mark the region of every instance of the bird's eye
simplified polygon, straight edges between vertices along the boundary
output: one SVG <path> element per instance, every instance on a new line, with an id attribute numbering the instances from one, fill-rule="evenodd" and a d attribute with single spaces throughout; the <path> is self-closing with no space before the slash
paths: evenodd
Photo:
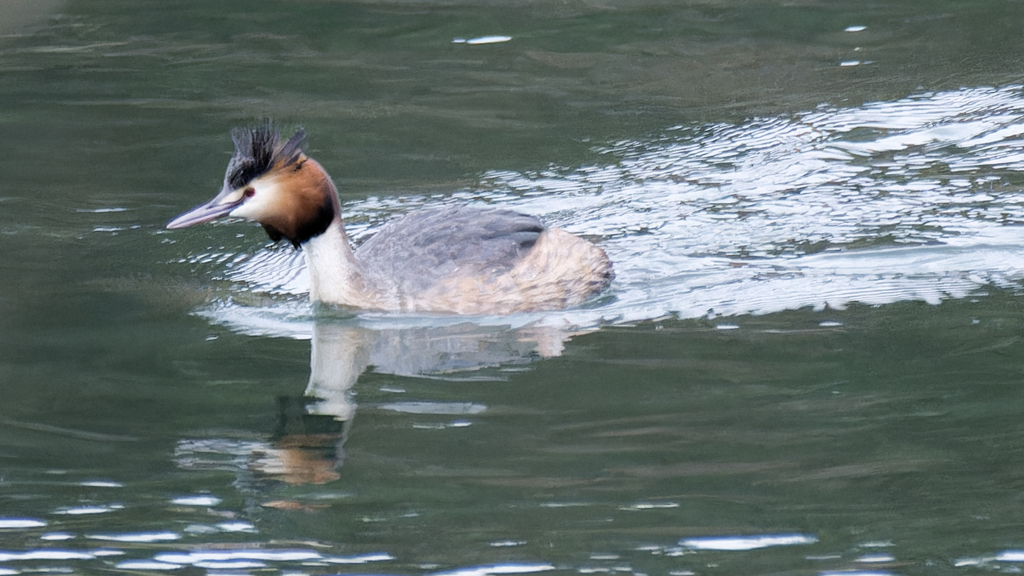
<path id="1" fill-rule="evenodd" d="M 251 187 L 249 187 L 245 189 L 243 193 L 244 197 L 249 198 L 253 197 L 255 194 L 255 189 Z"/>

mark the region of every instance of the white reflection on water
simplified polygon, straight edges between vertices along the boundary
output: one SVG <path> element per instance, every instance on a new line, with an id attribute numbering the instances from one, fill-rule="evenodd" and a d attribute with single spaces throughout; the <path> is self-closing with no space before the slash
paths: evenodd
<path id="1" fill-rule="evenodd" d="M 582 326 L 656 318 L 671 314 L 686 318 L 714 315 L 762 314 L 801 307 L 840 308 L 853 301 L 879 305 L 901 300 L 938 301 L 963 297 L 985 284 L 1016 288 L 1022 275 L 1024 195 L 1007 177 L 1024 169 L 1024 103 L 1019 86 L 923 94 L 854 108 L 825 107 L 793 116 L 754 119 L 744 123 L 673 127 L 657 140 L 616 142 L 602 150 L 610 160 L 600 165 L 531 173 L 497 172 L 486 174 L 477 189 L 445 197 L 372 198 L 344 206 L 352 238 L 364 239 L 380 221 L 422 205 L 453 202 L 497 204 L 541 216 L 547 223 L 596 240 L 614 260 L 617 277 L 608 295 L 587 309 L 528 315 L 499 320 L 514 327 L 535 323 Z M 242 257 L 223 253 L 200 255 L 191 260 L 221 262 L 230 280 L 246 284 L 245 293 L 277 295 L 247 304 L 241 292 L 200 312 L 211 320 L 246 333 L 309 338 L 311 310 L 301 297 L 306 281 L 300 257 L 280 248 Z M 359 316 L 368 327 L 399 327 L 436 322 L 437 318 L 366 314 Z"/>
<path id="2" fill-rule="evenodd" d="M 509 36 L 499 36 L 484 36 L 467 39 L 463 38 L 455 38 L 451 41 L 454 44 L 481 45 L 509 42 L 513 38 Z"/>
<path id="3" fill-rule="evenodd" d="M 479 404 L 455 402 L 397 402 L 378 405 L 380 409 L 398 412 L 414 414 L 455 415 L 462 415 L 479 414 L 486 410 L 486 406 Z"/>
<path id="4" fill-rule="evenodd" d="M 42 527 L 47 525 L 46 521 L 30 518 L 0 518 L 0 529 L 22 529 Z"/>
<path id="5" fill-rule="evenodd" d="M 125 507 L 121 504 L 113 504 L 109 505 L 87 506 L 61 508 L 54 511 L 53 514 L 72 515 L 72 516 L 83 515 L 102 514 L 120 510 Z"/>
<path id="6" fill-rule="evenodd" d="M 678 508 L 679 504 L 675 502 L 641 502 L 626 506 L 619 507 L 620 510 L 636 511 L 657 509 Z"/>
<path id="7" fill-rule="evenodd" d="M 861 563 L 887 563 L 896 561 L 895 557 L 889 554 L 868 554 L 858 558 L 854 561 Z"/>
<path id="8" fill-rule="evenodd" d="M 555 566 L 548 564 L 534 564 L 505 563 L 501 564 L 496 564 L 457 569 L 455 570 L 435 573 L 433 576 L 487 576 L 501 574 L 521 574 L 541 572 L 554 570 Z"/>
<path id="9" fill-rule="evenodd" d="M 194 496 L 185 496 L 172 499 L 172 503 L 174 504 L 186 506 L 215 506 L 223 500 L 215 496 L 205 495 L 196 495 Z"/>
<path id="10" fill-rule="evenodd" d="M 168 531 L 159 531 L 155 532 L 141 532 L 114 534 L 91 534 L 86 537 L 95 540 L 110 541 L 130 543 L 148 543 L 170 541 L 181 539 L 181 535 L 177 533 Z"/>
<path id="11" fill-rule="evenodd" d="M 852 570 L 850 571 L 845 570 L 841 571 L 825 571 L 820 573 L 820 576 L 893 576 L 893 573 L 885 571 L 862 571 Z"/>
<path id="12" fill-rule="evenodd" d="M 122 483 L 110 481 L 100 480 L 94 480 L 92 481 L 85 481 L 80 483 L 81 486 L 92 487 L 115 488 L 121 488 L 125 486 Z"/>
<path id="13" fill-rule="evenodd" d="M 696 550 L 745 551 L 769 547 L 811 544 L 815 543 L 819 540 L 814 535 L 796 534 L 779 534 L 777 535 L 763 535 L 741 536 L 711 537 L 692 538 L 681 540 L 679 545 Z"/>
<path id="14" fill-rule="evenodd" d="M 118 563 L 114 568 L 121 570 L 157 571 L 170 570 L 177 570 L 182 568 L 182 565 L 164 563 L 160 562 L 145 560 L 132 560 Z"/>
<path id="15" fill-rule="evenodd" d="M 272 549 L 254 548 L 252 549 L 203 550 L 195 550 L 188 552 L 169 552 L 156 554 L 152 560 L 168 564 L 206 566 L 213 564 L 246 563 L 282 562 L 313 561 L 334 564 L 364 564 L 394 560 L 394 557 L 386 553 L 379 553 L 350 556 L 339 556 L 325 555 L 312 550 L 296 549 Z"/>
<path id="16" fill-rule="evenodd" d="M 44 550 L 30 550 L 22 552 L 0 552 L 0 561 L 5 562 L 29 560 L 84 560 L 95 559 L 97 555 L 96 551 L 65 550 L 61 549 L 46 549 Z"/>

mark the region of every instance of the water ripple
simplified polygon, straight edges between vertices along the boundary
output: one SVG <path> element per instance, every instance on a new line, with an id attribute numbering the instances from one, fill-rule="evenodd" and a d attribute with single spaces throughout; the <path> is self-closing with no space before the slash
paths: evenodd
<path id="1" fill-rule="evenodd" d="M 679 545 L 696 550 L 745 551 L 769 547 L 811 544 L 815 543 L 819 540 L 814 536 L 802 534 L 780 534 L 778 535 L 766 535 L 692 538 L 681 540 Z"/>
<path id="2" fill-rule="evenodd" d="M 0 529 L 24 529 L 42 527 L 47 525 L 46 521 L 30 518 L 0 518 Z"/>

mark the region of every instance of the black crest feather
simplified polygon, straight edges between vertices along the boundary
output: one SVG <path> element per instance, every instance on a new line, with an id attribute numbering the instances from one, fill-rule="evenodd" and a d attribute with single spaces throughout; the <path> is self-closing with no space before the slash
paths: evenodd
<path id="1" fill-rule="evenodd" d="M 274 166 L 279 164 L 286 166 L 297 162 L 302 154 L 302 148 L 305 138 L 305 131 L 299 130 L 285 143 L 280 143 L 280 132 L 269 122 L 254 127 L 236 128 L 231 133 L 236 148 L 235 153 L 228 165 L 225 177 L 225 187 L 234 190 L 242 187 L 267 172 Z"/>

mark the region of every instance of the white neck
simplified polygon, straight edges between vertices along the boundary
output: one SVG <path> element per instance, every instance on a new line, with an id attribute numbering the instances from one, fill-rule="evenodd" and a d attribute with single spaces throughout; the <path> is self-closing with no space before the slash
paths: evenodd
<path id="1" fill-rule="evenodd" d="M 301 246 L 306 257 L 310 286 L 310 300 L 317 302 L 362 308 L 377 308 L 381 306 L 366 283 L 363 267 L 354 254 L 340 219 L 335 218 L 325 232 L 311 238 Z"/>

